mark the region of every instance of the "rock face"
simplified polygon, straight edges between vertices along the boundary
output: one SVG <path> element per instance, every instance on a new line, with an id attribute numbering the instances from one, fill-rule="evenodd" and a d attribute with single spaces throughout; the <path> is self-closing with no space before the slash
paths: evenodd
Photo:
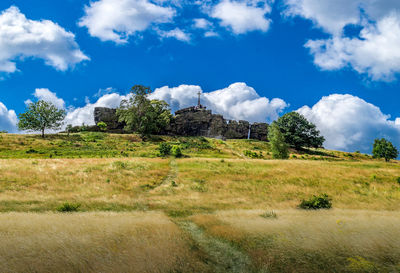
<path id="1" fill-rule="evenodd" d="M 125 126 L 124 125 L 118 122 L 118 119 L 116 115 L 116 109 L 107 108 L 103 107 L 96 107 L 94 110 L 94 120 L 96 125 L 100 122 L 105 122 L 107 125 L 108 130 L 121 129 Z"/>
<path id="2" fill-rule="evenodd" d="M 211 113 L 213 112 L 200 105 L 200 106 L 186 108 L 176 111 L 174 116 L 170 124 L 164 133 L 169 135 L 188 136 L 200 136 L 224 139 L 256 139 L 266 141 L 268 132 L 268 123 L 255 123 L 251 125 L 248 121 L 237 121 L 224 119 L 222 115 Z M 111 130 L 112 129 L 123 128 L 123 124 L 118 123 L 115 109 L 103 108 L 95 108 L 94 115 L 96 124 L 101 121 L 105 122 Z"/>

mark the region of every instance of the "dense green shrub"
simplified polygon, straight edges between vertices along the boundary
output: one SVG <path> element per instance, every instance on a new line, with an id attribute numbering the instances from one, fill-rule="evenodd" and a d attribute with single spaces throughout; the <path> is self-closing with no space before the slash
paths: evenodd
<path id="1" fill-rule="evenodd" d="M 174 157 L 179 158 L 183 156 L 181 149 L 178 145 L 173 145 L 171 149 L 171 153 Z"/>
<path id="2" fill-rule="evenodd" d="M 301 204 L 299 206 L 300 208 L 305 209 L 330 209 L 332 206 L 331 198 L 326 194 L 323 194 L 319 196 L 315 196 L 315 195 L 311 198 L 307 200 L 302 200 Z"/>
<path id="3" fill-rule="evenodd" d="M 400 184 L 400 177 L 397 177 L 397 183 Z"/>
<path id="4" fill-rule="evenodd" d="M 97 123 L 97 128 L 98 126 L 101 131 L 106 131 L 107 129 L 107 124 L 104 122 L 101 122 Z"/>
<path id="5" fill-rule="evenodd" d="M 74 204 L 75 203 L 69 203 L 67 202 L 63 204 L 57 208 L 57 211 L 62 212 L 77 212 L 80 206 L 82 206 L 78 203 Z"/>
<path id="6" fill-rule="evenodd" d="M 166 143 L 160 143 L 158 148 L 159 152 L 159 156 L 164 157 L 169 156 L 171 153 L 172 146 L 170 144 Z"/>
<path id="7" fill-rule="evenodd" d="M 262 158 L 264 157 L 261 151 L 260 153 L 259 153 L 248 150 L 246 150 L 242 153 L 246 156 L 252 158 Z"/>

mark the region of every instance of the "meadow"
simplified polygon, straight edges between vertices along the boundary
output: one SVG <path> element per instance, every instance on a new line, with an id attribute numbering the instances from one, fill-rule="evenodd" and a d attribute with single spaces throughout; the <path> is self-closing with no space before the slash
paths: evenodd
<path id="1" fill-rule="evenodd" d="M 0 272 L 331 272 L 400 272 L 399 216 L 400 200 L 400 162 L 394 161 L 387 163 L 364 154 L 322 150 L 291 151 L 290 160 L 272 160 L 267 143 L 253 140 L 224 140 L 202 138 L 155 136 L 143 142 L 138 135 L 114 135 L 102 133 L 52 134 L 43 139 L 35 135 L 0 134 Z M 325 193 L 332 199 L 333 209 L 314 211 L 302 210 L 297 207 L 302 200 Z M 159 157 L 158 145 L 165 142 L 182 147 L 183 158 Z M 76 211 L 63 214 L 61 209 L 69 203 Z"/>

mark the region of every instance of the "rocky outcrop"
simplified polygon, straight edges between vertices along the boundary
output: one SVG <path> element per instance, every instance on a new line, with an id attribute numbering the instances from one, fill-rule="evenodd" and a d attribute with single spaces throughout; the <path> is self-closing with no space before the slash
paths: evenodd
<path id="1" fill-rule="evenodd" d="M 249 139 L 267 140 L 268 128 L 268 124 L 264 123 L 257 123 L 251 124 L 247 121 L 226 120 L 222 115 L 211 113 L 213 112 L 200 105 L 200 106 L 187 108 L 176 111 L 174 116 L 170 124 L 163 133 L 170 135 L 187 136 L 200 136 L 224 139 Z M 123 124 L 118 123 L 115 109 L 104 108 L 95 108 L 95 112 L 94 115 L 96 124 L 101 121 L 105 122 L 108 126 L 108 128 L 113 129 L 123 128 Z"/>
<path id="2" fill-rule="evenodd" d="M 94 110 L 94 120 L 96 125 L 100 122 L 104 122 L 107 124 L 107 128 L 110 130 L 119 129 L 123 129 L 124 125 L 118 122 L 118 119 L 116 115 L 116 109 L 114 109 L 103 107 L 96 107 Z"/>
<path id="3" fill-rule="evenodd" d="M 251 126 L 250 135 L 250 139 L 256 139 L 264 141 L 267 141 L 268 139 L 268 124 L 266 123 L 253 123 Z"/>

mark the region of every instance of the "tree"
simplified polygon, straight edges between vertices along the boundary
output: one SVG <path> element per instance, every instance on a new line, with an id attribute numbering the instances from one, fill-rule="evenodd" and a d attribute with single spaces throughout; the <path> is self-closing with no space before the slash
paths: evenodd
<path id="1" fill-rule="evenodd" d="M 157 100 L 149 100 L 147 95 L 151 94 L 151 90 L 149 87 L 145 87 L 141 85 L 136 85 L 131 88 L 132 96 L 127 100 L 123 100 L 117 110 L 117 114 L 119 122 L 124 122 L 126 125 L 124 130 L 137 132 L 142 136 L 147 136 L 151 134 L 159 134 L 169 123 L 172 116 L 168 105 L 165 101 Z"/>
<path id="2" fill-rule="evenodd" d="M 270 148 L 272 153 L 272 157 L 276 159 L 288 159 L 289 157 L 288 146 L 285 142 L 283 135 L 280 130 L 276 122 L 273 122 L 271 126 L 269 128 L 268 137 L 270 144 Z"/>
<path id="3" fill-rule="evenodd" d="M 73 126 L 70 124 L 69 123 L 66 127 L 67 134 L 68 138 L 72 130 Z"/>
<path id="4" fill-rule="evenodd" d="M 41 135 L 44 139 L 44 134 L 46 129 L 52 129 L 56 130 L 61 128 L 64 119 L 66 114 L 65 110 L 61 109 L 58 109 L 55 105 L 50 102 L 40 100 L 31 104 L 30 102 L 25 112 L 19 115 L 18 127 L 20 130 L 37 131 L 41 131 Z"/>
<path id="5" fill-rule="evenodd" d="M 325 140 L 324 136 L 320 136 L 320 132 L 317 130 L 315 125 L 307 120 L 304 116 L 296 112 L 292 112 L 286 114 L 278 119 L 276 123 L 283 135 L 286 143 L 298 150 L 304 147 L 311 148 L 321 148 Z"/>
<path id="6" fill-rule="evenodd" d="M 374 159 L 375 158 L 384 158 L 387 163 L 391 160 L 389 159 L 394 159 L 398 157 L 399 156 L 399 152 L 395 146 L 389 141 L 383 138 L 379 139 L 375 139 L 373 146 L 373 151 L 372 151 Z"/>

